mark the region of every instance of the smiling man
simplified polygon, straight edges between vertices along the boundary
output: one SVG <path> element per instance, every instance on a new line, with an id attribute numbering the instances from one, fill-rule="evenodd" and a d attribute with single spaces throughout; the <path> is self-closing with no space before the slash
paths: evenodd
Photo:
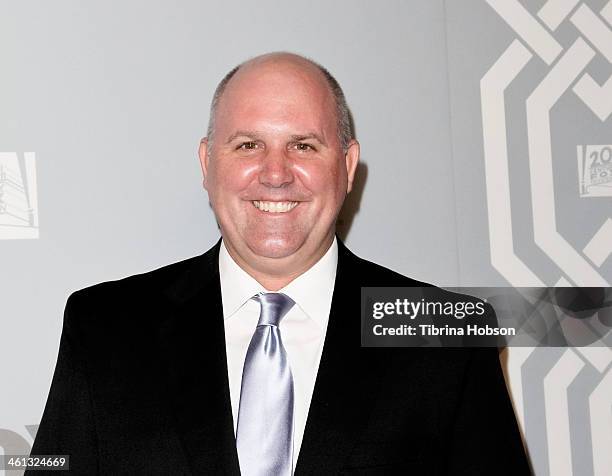
<path id="1" fill-rule="evenodd" d="M 340 86 L 324 68 L 301 56 L 276 52 L 249 60 L 228 73 L 218 86 L 213 99 L 207 137 L 201 141 L 199 152 L 205 186 L 223 238 L 205 254 L 147 273 L 77 291 L 68 300 L 55 376 L 32 454 L 68 454 L 74 474 L 330 475 L 341 474 L 381 474 L 519 475 L 530 473 L 495 349 L 442 349 L 364 348 L 360 346 L 360 295 L 362 286 L 428 286 L 353 255 L 335 235 L 336 220 L 346 195 L 350 193 L 359 157 L 359 146 L 352 134 L 348 109 Z"/>
<path id="2" fill-rule="evenodd" d="M 204 183 L 224 238 L 223 243 L 237 264 L 269 290 L 278 290 L 313 266 L 331 246 L 334 239 L 336 219 L 346 195 L 350 192 L 359 156 L 359 145 L 351 136 L 349 114 L 342 91 L 331 76 L 306 59 L 290 54 L 275 54 L 259 57 L 230 72 L 218 87 L 214 98 L 208 137 L 201 142 L 200 158 L 205 178 Z"/>

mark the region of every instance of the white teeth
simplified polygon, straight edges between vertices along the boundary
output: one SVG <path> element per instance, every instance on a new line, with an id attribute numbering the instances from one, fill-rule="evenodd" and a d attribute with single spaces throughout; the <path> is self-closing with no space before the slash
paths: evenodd
<path id="1" fill-rule="evenodd" d="M 291 210 L 297 206 L 298 202 L 281 202 L 259 201 L 252 201 L 253 205 L 257 208 L 261 210 L 266 212 L 277 213 L 283 213 L 287 212 Z"/>

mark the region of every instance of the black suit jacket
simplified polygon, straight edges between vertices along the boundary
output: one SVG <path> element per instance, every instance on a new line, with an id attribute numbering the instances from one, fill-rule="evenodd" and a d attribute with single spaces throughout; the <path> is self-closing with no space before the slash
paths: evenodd
<path id="1" fill-rule="evenodd" d="M 204 254 L 147 273 L 97 285 L 72 293 L 66 306 L 58 360 L 49 396 L 31 454 L 70 454 L 71 474 L 150 475 L 239 475 L 239 469 L 233 429 L 224 340 L 224 329 L 218 265 L 219 243 Z M 326 337 L 295 475 L 361 474 L 366 475 L 526 475 L 529 469 L 495 349 L 409 348 L 361 348 L 360 343 L 360 290 L 362 286 L 418 286 L 425 285 L 355 256 L 339 241 L 338 269 Z"/>

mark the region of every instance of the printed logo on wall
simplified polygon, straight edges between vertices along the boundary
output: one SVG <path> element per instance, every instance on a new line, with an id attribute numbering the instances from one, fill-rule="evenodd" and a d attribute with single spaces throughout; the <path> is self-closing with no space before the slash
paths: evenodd
<path id="1" fill-rule="evenodd" d="M 560 231 L 557 218 L 563 211 L 558 204 L 559 199 L 572 192 L 576 197 L 612 197 L 612 145 L 576 145 L 578 157 L 577 186 L 574 190 L 563 189 L 556 196 L 554 168 L 564 158 L 555 156 L 553 162 L 553 141 L 560 138 L 551 132 L 551 111 L 561 98 L 573 93 L 592 114 L 593 120 L 603 124 L 612 114 L 612 75 L 601 85 L 585 70 L 594 58 L 612 65 L 612 0 L 597 12 L 579 0 L 547 0 L 537 12 L 532 12 L 518 0 L 485 0 L 514 31 L 517 36 L 482 77 L 480 85 L 491 263 L 514 286 L 610 286 L 603 274 L 603 266 L 612 252 L 612 219 L 607 215 L 584 246 L 579 246 Z M 609 474 L 612 469 L 612 414 L 612 351 L 608 346 L 556 349 L 512 348 L 509 353 L 508 374 L 516 410 L 522 425 L 536 475 Z M 547 67 L 545 74 L 525 99 L 527 133 L 523 140 L 527 143 L 529 176 L 522 182 L 530 184 L 531 228 L 512 223 L 521 219 L 512 202 L 508 136 L 514 124 L 506 123 L 508 87 L 525 71 L 532 58 Z M 536 265 L 525 261 L 526 253 L 516 252 L 513 236 L 525 229 L 533 229 L 533 241 L 559 269 L 561 276 L 555 284 L 534 269 Z M 554 35 L 565 20 L 577 33 L 569 46 L 564 48 Z M 587 203 L 596 206 L 597 199 Z"/>
<path id="2" fill-rule="evenodd" d="M 612 145 L 598 146 L 581 145 L 577 147 L 578 157 L 578 168 L 580 197 L 591 197 L 612 196 Z"/>
<path id="3" fill-rule="evenodd" d="M 35 155 L 33 152 L 24 153 L 21 158 L 16 152 L 0 152 L 0 239 L 39 239 L 37 192 Z"/>

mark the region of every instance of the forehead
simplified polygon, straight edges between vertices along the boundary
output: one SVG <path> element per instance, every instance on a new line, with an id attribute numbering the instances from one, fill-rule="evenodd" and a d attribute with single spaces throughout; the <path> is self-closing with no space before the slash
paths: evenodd
<path id="1" fill-rule="evenodd" d="M 217 129 L 249 128 L 260 129 L 270 127 L 281 129 L 309 128 L 316 128 L 322 131 L 331 127 L 335 129 L 335 102 L 329 86 L 323 74 L 313 65 L 301 62 L 281 61 L 270 61 L 262 64 L 248 64 L 240 68 L 233 78 L 229 81 L 218 105 L 216 121 Z"/>

